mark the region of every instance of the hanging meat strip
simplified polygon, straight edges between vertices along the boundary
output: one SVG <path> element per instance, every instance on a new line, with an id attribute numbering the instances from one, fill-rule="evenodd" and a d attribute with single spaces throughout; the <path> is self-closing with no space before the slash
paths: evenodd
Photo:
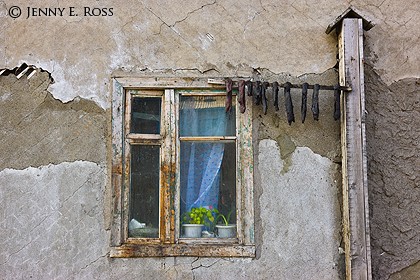
<path id="1" fill-rule="evenodd" d="M 334 86 L 334 120 L 339 120 L 341 115 L 340 106 L 340 99 L 341 91 L 339 90 L 339 86 L 338 84 Z"/>
<path id="2" fill-rule="evenodd" d="M 273 89 L 274 99 L 274 106 L 276 111 L 280 110 L 279 109 L 279 95 L 278 97 L 279 89 L 279 84 L 276 80 L 272 85 Z"/>
<path id="3" fill-rule="evenodd" d="M 248 96 L 252 96 L 253 94 L 253 84 L 250 80 L 246 82 L 247 94 Z"/>
<path id="4" fill-rule="evenodd" d="M 292 122 L 295 122 L 292 100 L 290 92 L 290 89 L 291 85 L 288 81 L 284 86 L 284 90 L 285 104 L 287 116 L 288 123 L 290 126 Z"/>
<path id="5" fill-rule="evenodd" d="M 263 110 L 264 114 L 267 114 L 267 111 L 268 107 L 267 102 L 266 91 L 269 85 L 269 83 L 267 82 L 263 82 L 262 87 L 262 100 Z"/>
<path id="6" fill-rule="evenodd" d="M 256 84 L 256 94 L 254 95 L 255 97 L 255 103 L 256 105 L 260 105 L 261 104 L 262 96 L 262 85 L 260 81 L 257 81 Z"/>
<path id="7" fill-rule="evenodd" d="M 303 124 L 306 118 L 307 106 L 307 97 L 308 83 L 304 83 L 302 86 L 302 95 L 301 112 L 301 118 Z"/>
<path id="8" fill-rule="evenodd" d="M 227 78 L 225 82 L 226 82 L 226 97 L 225 110 L 226 112 L 230 112 L 232 107 L 232 87 L 233 83 L 231 79 L 229 78 Z"/>
<path id="9" fill-rule="evenodd" d="M 243 113 L 245 112 L 246 108 L 245 91 L 245 82 L 244 80 L 240 80 L 238 86 L 239 95 L 238 98 L 238 102 L 240 105 L 240 112 Z"/>
<path id="10" fill-rule="evenodd" d="M 312 98 L 312 111 L 314 120 L 318 121 L 319 119 L 319 93 L 320 85 L 315 83 Z"/>

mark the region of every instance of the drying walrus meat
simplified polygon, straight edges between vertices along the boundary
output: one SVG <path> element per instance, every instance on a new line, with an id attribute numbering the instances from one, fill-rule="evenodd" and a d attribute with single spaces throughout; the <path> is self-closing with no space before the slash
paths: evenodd
<path id="1" fill-rule="evenodd" d="M 240 80 L 238 84 L 238 92 L 239 90 L 238 102 L 240 105 L 240 112 L 243 113 L 245 112 L 246 108 L 245 91 L 245 82 L 244 80 Z"/>
<path id="2" fill-rule="evenodd" d="M 287 120 L 289 125 L 291 125 L 291 123 L 295 121 L 293 109 L 292 98 L 291 99 L 290 89 L 291 85 L 288 81 L 284 86 L 285 108 L 286 106 Z"/>
<path id="3" fill-rule="evenodd" d="M 339 89 L 339 85 L 335 85 L 334 88 L 334 120 L 336 120 L 340 119 L 341 114 L 340 107 L 340 97 L 341 91 Z"/>
<path id="4" fill-rule="evenodd" d="M 280 110 L 279 109 L 279 95 L 278 97 L 279 91 L 279 85 L 277 81 L 274 81 L 272 87 L 273 87 L 274 101 L 274 106 L 276 111 Z"/>
<path id="5" fill-rule="evenodd" d="M 314 120 L 319 120 L 319 93 L 320 85 L 315 83 L 312 98 L 312 107 L 311 107 L 313 115 Z"/>
<path id="6" fill-rule="evenodd" d="M 302 95 L 301 112 L 301 118 L 303 124 L 306 118 L 307 106 L 307 97 L 308 83 L 304 83 L 302 86 Z"/>
<path id="7" fill-rule="evenodd" d="M 247 93 L 248 96 L 252 96 L 253 94 L 253 83 L 251 81 L 247 81 L 246 83 Z"/>
<path id="8" fill-rule="evenodd" d="M 268 108 L 267 102 L 266 91 L 269 85 L 269 83 L 267 82 L 263 82 L 262 87 L 262 97 L 263 113 L 266 114 L 267 114 L 267 108 L 268 110 L 267 106 Z"/>
<path id="9" fill-rule="evenodd" d="M 256 94 L 254 95 L 255 97 L 255 103 L 256 105 L 260 105 L 261 104 L 262 96 L 262 85 L 260 81 L 257 81 L 256 84 L 256 92 L 255 90 Z"/>
<path id="10" fill-rule="evenodd" d="M 232 106 L 232 85 L 233 83 L 231 79 L 229 78 L 227 78 L 226 81 L 226 96 L 225 111 L 228 112 L 231 110 Z"/>

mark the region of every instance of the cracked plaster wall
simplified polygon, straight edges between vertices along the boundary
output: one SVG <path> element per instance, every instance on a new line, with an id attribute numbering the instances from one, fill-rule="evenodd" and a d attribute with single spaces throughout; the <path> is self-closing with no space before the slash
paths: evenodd
<path id="1" fill-rule="evenodd" d="M 286 123 L 284 107 L 276 113 L 272 105 L 267 115 L 263 115 L 260 107 L 255 107 L 253 119 L 255 124 L 254 137 L 256 176 L 255 182 L 256 198 L 256 235 L 258 251 L 258 259 L 201 258 L 109 259 L 109 186 L 106 148 L 108 139 L 109 111 L 104 110 L 93 102 L 78 98 L 65 104 L 53 98 L 47 89 L 51 80 L 48 73 L 39 72 L 28 80 L 25 75 L 19 79 L 14 75 L 0 76 L 2 140 L 0 146 L 3 155 L 0 172 L 1 240 L 0 270 L 4 279 L 28 278 L 41 279 L 115 279 L 120 277 L 150 279 L 214 279 L 219 277 L 222 270 L 224 279 L 254 279 L 260 277 L 283 279 L 342 279 L 343 263 L 338 251 L 341 241 L 340 229 L 339 182 L 339 164 L 335 163 L 339 155 L 339 124 L 332 119 L 332 95 L 323 91 L 320 96 L 321 122 L 314 122 L 309 115 L 305 124 L 300 123 L 298 114 L 296 123 L 291 127 Z M 268 71 L 261 71 L 265 79 L 275 79 L 282 82 L 318 81 L 329 84 L 337 80 L 337 73 L 333 68 L 320 75 L 313 74 L 298 78 L 287 75 L 275 75 Z M 294 103 L 298 103 L 299 96 L 293 92 Z M 323 146 L 316 142 L 318 138 L 323 138 Z M 268 90 L 268 99 L 273 100 L 272 92 Z"/>
<path id="2" fill-rule="evenodd" d="M 415 48 L 419 43 L 419 5 L 417 0 L 406 0 L 403 5 L 394 0 L 344 1 L 321 0 L 312 3 L 304 0 L 286 1 L 252 0 L 241 2 L 227 0 L 185 1 L 181 3 L 174 1 L 125 1 L 123 6 L 119 1 L 75 1 L 66 3 L 49 0 L 42 2 L 42 7 L 64 7 L 75 6 L 81 14 L 83 6 L 114 7 L 113 17 L 42 17 L 25 19 L 25 7 L 39 7 L 38 1 L 4 0 L 0 2 L 0 42 L 0 68 L 14 68 L 23 62 L 39 66 L 53 74 L 57 82 L 49 87 L 55 98 L 67 102 L 78 96 L 95 101 L 103 108 L 109 108 L 109 77 L 112 73 L 167 70 L 179 73 L 189 69 L 225 75 L 251 74 L 253 68 L 269 69 L 276 73 L 290 73 L 294 76 L 310 73 L 320 73 L 336 65 L 336 39 L 334 35 L 326 35 L 324 31 L 329 24 L 350 5 L 356 6 L 378 25 L 373 32 L 367 33 L 367 40 L 373 52 L 366 56 L 375 66 L 387 84 L 405 77 L 419 77 L 419 53 Z M 24 15 L 17 19 L 10 18 L 6 10 L 14 5 L 22 7 Z"/>
<path id="3" fill-rule="evenodd" d="M 342 276 L 342 261 L 337 249 L 340 244 L 339 225 L 340 176 L 339 123 L 331 121 L 331 98 L 321 94 L 321 122 L 308 119 L 304 125 L 297 122 L 290 127 L 286 124 L 284 110 L 263 115 L 260 107 L 254 111 L 256 174 L 256 232 L 258 260 L 175 258 L 149 259 L 107 259 L 108 229 L 107 195 L 108 179 L 106 143 L 109 139 L 110 75 L 171 75 L 248 76 L 259 74 L 265 79 L 284 81 L 335 84 L 338 76 L 332 68 L 336 63 L 336 38 L 334 34 L 326 35 L 323 30 L 350 5 L 354 5 L 377 25 L 365 34 L 365 61 L 373 67 L 366 71 L 367 75 L 374 73 L 373 82 L 367 83 L 368 110 L 374 116 L 368 121 L 369 174 L 371 188 L 373 271 L 376 279 L 400 278 L 418 270 L 418 242 L 408 236 L 416 230 L 415 214 L 409 212 L 418 213 L 418 202 L 395 191 L 391 196 L 381 194 L 383 186 L 395 184 L 395 188 L 419 186 L 410 171 L 411 159 L 404 161 L 406 154 L 398 154 L 398 167 L 384 154 L 389 140 L 387 129 L 371 130 L 384 125 L 379 119 L 392 111 L 392 128 L 400 126 L 400 114 L 406 114 L 407 110 L 394 111 L 380 103 L 392 101 L 397 106 L 406 106 L 418 97 L 418 82 L 408 102 L 398 96 L 409 88 L 410 78 L 419 78 L 419 3 L 414 0 L 401 2 L 391 0 L 347 1 L 263 1 L 190 1 L 176 2 L 158 1 L 94 2 L 101 7 L 114 7 L 114 17 L 53 17 L 11 19 L 6 13 L 10 6 L 40 6 L 37 1 L 16 1 L 2 0 L 0 4 L 0 68 L 12 69 L 24 62 L 45 69 L 51 73 L 56 83 L 51 84 L 46 74 L 41 73 L 26 82 L 16 80 L 15 76 L 0 77 L 1 156 L 0 169 L 1 230 L 2 248 L 0 266 L 6 279 L 26 278 L 51 279 L 87 278 L 210 279 L 222 271 L 227 272 L 227 279 L 247 279 L 258 277 L 280 279 L 336 279 Z M 313 212 L 326 211 L 322 235 L 312 236 L 319 229 L 308 219 L 313 213 L 301 212 L 302 197 L 297 194 L 292 203 L 283 197 L 293 192 L 292 173 L 303 178 L 312 172 L 305 162 L 312 162 L 324 181 L 316 183 L 321 193 L 302 192 L 315 202 L 321 198 L 331 207 L 314 203 Z M 414 107 L 411 118 L 403 120 L 406 133 L 395 132 L 393 146 L 410 153 L 418 145 L 412 133 L 412 126 L 418 124 L 418 108 Z M 394 212 L 407 215 L 403 233 L 393 227 L 385 217 Z M 59 2 L 43 0 L 42 7 L 91 6 L 93 1 Z M 283 211 L 282 198 L 289 209 L 303 216 L 297 221 L 290 220 L 297 217 Z M 379 183 L 374 179 L 382 173 L 392 182 Z M 290 232 L 302 233 L 301 243 L 297 245 Z M 379 90 L 368 91 L 376 86 L 377 73 L 382 80 Z M 393 97 L 379 93 L 392 87 Z M 315 262 L 313 252 L 309 249 L 325 257 Z M 311 232 L 298 231 L 297 224 Z M 415 249 L 406 250 L 402 243 Z M 303 270 L 301 260 L 307 261 Z"/>

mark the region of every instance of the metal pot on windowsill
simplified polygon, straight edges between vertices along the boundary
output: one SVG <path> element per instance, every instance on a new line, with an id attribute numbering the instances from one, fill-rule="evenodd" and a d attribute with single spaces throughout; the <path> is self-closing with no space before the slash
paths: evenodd
<path id="1" fill-rule="evenodd" d="M 217 236 L 220 238 L 235 238 L 236 236 L 236 224 L 219 224 L 215 226 L 217 230 Z"/>

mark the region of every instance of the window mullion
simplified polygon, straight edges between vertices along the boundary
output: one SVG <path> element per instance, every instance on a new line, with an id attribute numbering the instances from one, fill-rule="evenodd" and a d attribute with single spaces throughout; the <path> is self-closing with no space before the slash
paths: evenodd
<path id="1" fill-rule="evenodd" d="M 174 204 L 175 190 L 175 143 L 176 132 L 175 115 L 175 109 L 174 90 L 169 89 L 164 92 L 164 102 L 163 115 L 164 119 L 163 134 L 163 140 L 161 148 L 162 153 L 161 172 L 161 237 L 164 243 L 174 243 L 175 239 L 175 208 Z"/>
<path id="2" fill-rule="evenodd" d="M 122 221 L 123 221 L 122 225 L 123 231 L 122 229 L 123 240 L 127 241 L 128 237 L 128 231 L 129 209 L 129 202 L 130 188 L 131 182 L 130 184 L 131 164 L 131 147 L 129 139 L 125 136 L 124 145 L 124 154 L 123 152 L 124 158 L 123 174 L 122 197 Z M 131 110 L 131 95 L 129 91 L 126 91 L 125 97 L 124 120 L 124 135 L 126 136 L 130 130 Z"/>
<path id="3" fill-rule="evenodd" d="M 253 157 L 252 121 L 252 99 L 246 98 L 246 106 L 247 110 L 237 119 L 237 133 L 238 137 L 237 144 L 238 149 L 237 160 L 238 165 L 237 166 L 237 197 L 239 198 L 238 203 L 240 203 L 239 207 L 238 218 L 240 222 L 238 225 L 238 234 L 239 242 L 244 245 L 250 245 L 254 244 L 254 210 L 253 205 L 254 201 L 253 194 L 253 170 L 254 166 Z"/>

